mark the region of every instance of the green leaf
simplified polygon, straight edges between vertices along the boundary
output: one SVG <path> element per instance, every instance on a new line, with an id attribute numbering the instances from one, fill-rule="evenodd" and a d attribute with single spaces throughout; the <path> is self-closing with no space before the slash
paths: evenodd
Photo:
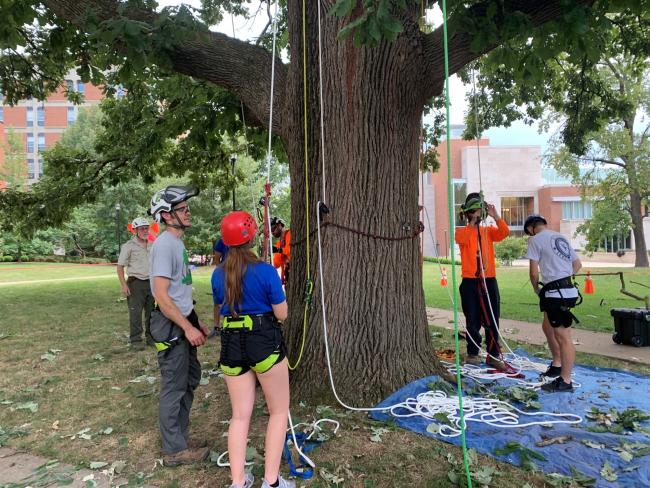
<path id="1" fill-rule="evenodd" d="M 613 482 L 617 480 L 618 476 L 616 472 L 609 462 L 605 461 L 600 471 L 601 476 L 606 480 L 609 481 Z"/>
<path id="2" fill-rule="evenodd" d="M 93 461 L 95 462 L 90 462 L 89 465 L 90 469 L 92 469 L 97 470 L 95 469 L 100 469 L 108 465 L 108 463 L 107 462 Z"/>
<path id="3" fill-rule="evenodd" d="M 331 8 L 328 14 L 337 16 L 341 17 L 349 15 L 352 11 L 358 0 L 337 0 L 336 4 Z"/>

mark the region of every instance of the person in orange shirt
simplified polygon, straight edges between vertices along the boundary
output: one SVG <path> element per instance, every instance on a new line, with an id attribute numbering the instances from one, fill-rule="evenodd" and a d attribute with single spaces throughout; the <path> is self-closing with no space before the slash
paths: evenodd
<path id="1" fill-rule="evenodd" d="M 271 228 L 271 232 L 274 238 L 279 239 L 273 247 L 273 267 L 281 269 L 281 276 L 282 284 L 286 285 L 289 273 L 290 253 L 291 232 L 290 229 L 285 229 L 285 223 L 280 217 L 272 217 L 270 222 Z"/>
<path id="2" fill-rule="evenodd" d="M 497 328 L 500 312 L 500 298 L 495 273 L 495 264 L 494 243 L 505 239 L 509 234 L 508 225 L 498 214 L 493 204 L 486 203 L 480 193 L 470 193 L 461 207 L 462 216 L 466 219 L 468 225 L 455 229 L 455 240 L 460 248 L 462 271 L 462 280 L 459 290 L 468 333 L 466 362 L 473 364 L 480 364 L 479 349 L 482 340 L 479 328 L 484 328 L 488 355 L 486 363 L 496 369 L 507 372 L 514 372 L 511 366 L 501 360 L 501 353 Z M 479 225 L 487 216 L 492 217 L 497 225 Z"/>

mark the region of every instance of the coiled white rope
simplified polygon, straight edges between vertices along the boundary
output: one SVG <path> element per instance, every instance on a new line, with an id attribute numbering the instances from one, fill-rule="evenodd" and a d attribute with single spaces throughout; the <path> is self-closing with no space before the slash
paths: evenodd
<path id="1" fill-rule="evenodd" d="M 502 400 L 472 397 L 463 397 L 463 411 L 466 424 L 471 422 L 487 424 L 493 427 L 502 428 L 512 428 L 527 427 L 536 425 L 565 424 L 577 424 L 582 422 L 582 418 L 576 414 L 546 412 L 542 411 L 528 412 L 519 409 Z M 428 391 L 419 394 L 414 398 L 409 398 L 400 404 L 392 406 L 390 410 L 391 415 L 398 418 L 421 417 L 437 422 L 439 426 L 438 434 L 444 437 L 455 437 L 461 435 L 460 417 L 458 413 L 459 405 L 458 399 L 455 395 L 450 397 L 443 391 Z M 440 413 L 448 419 L 449 423 L 439 422 Z M 521 421 L 523 416 L 531 418 L 539 418 L 539 420 Z"/>

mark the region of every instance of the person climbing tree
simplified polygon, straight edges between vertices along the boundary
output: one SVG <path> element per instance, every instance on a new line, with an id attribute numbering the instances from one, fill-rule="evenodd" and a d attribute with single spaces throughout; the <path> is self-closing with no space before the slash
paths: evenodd
<path id="1" fill-rule="evenodd" d="M 279 471 L 287 424 L 289 405 L 289 386 L 288 367 L 283 336 L 279 321 L 285 320 L 288 314 L 288 307 L 280 279 L 272 266 L 263 262 L 252 252 L 258 227 L 254 218 L 245 211 L 234 211 L 225 216 L 221 224 L 222 239 L 229 248 L 228 259 L 213 271 L 212 282 L 215 326 L 219 326 L 222 318 L 220 367 L 224 373 L 232 407 L 232 418 L 230 422 L 228 436 L 228 449 L 233 483 L 230 488 L 251 488 L 254 481 L 253 475 L 245 472 L 246 448 L 250 419 L 254 405 L 256 382 L 261 384 L 269 411 L 269 416 L 265 444 L 265 467 L 262 488 L 294 488 L 296 484 L 281 477 Z"/>
<path id="2" fill-rule="evenodd" d="M 456 229 L 455 240 L 460 247 L 462 274 L 462 281 L 459 288 L 463 312 L 465 316 L 468 334 L 467 339 L 467 353 L 466 362 L 473 364 L 480 364 L 479 349 L 482 340 L 480 332 L 481 326 L 485 330 L 487 354 L 486 363 L 496 369 L 510 373 L 514 372 L 513 368 L 502 360 L 497 328 L 500 312 L 500 299 L 495 270 L 494 242 L 498 242 L 509 236 L 509 229 L 506 223 L 498 214 L 493 204 L 486 203 L 480 193 L 470 193 L 461 207 L 461 215 L 467 222 L 467 226 Z M 480 225 L 487 215 L 495 219 L 496 225 Z"/>
<path id="3" fill-rule="evenodd" d="M 278 241 L 273 247 L 273 267 L 281 269 L 281 278 L 284 286 L 288 281 L 290 261 L 291 231 L 290 229 L 285 229 L 285 222 L 280 218 L 276 216 L 271 218 L 270 224 L 271 226 L 271 233 Z"/>

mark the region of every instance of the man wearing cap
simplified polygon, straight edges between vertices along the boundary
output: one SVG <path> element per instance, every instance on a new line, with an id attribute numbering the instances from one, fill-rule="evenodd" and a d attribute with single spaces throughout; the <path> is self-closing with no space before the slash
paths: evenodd
<path id="1" fill-rule="evenodd" d="M 145 328 L 145 339 L 148 346 L 154 344 L 150 331 L 150 320 L 154 302 L 149 283 L 149 244 L 148 240 L 149 228 L 149 223 L 147 219 L 139 217 L 133 220 L 132 227 L 135 233 L 134 237 L 124 244 L 120 251 L 117 266 L 117 275 L 120 282 L 122 292 L 127 299 L 129 311 L 130 332 L 129 341 L 131 347 L 135 350 L 144 350 L 142 335 L 142 316 L 144 310 Z M 125 267 L 128 277 L 125 279 Z"/>
<path id="2" fill-rule="evenodd" d="M 187 251 L 182 240 L 185 230 L 192 225 L 188 200 L 199 193 L 197 188 L 182 186 L 169 186 L 154 194 L 149 212 L 157 221 L 165 224 L 165 230 L 158 236 L 150 251 L 150 279 L 152 292 L 156 301 L 156 307 L 152 313 L 151 332 L 156 344 L 161 380 L 159 396 L 159 422 L 164 463 L 167 467 L 204 461 L 210 452 L 204 441 L 189 438 L 189 418 L 195 391 L 201 379 L 201 366 L 197 358 L 197 347 L 204 344 L 209 331 L 199 319 L 194 309 L 192 294 L 192 278 Z"/>

